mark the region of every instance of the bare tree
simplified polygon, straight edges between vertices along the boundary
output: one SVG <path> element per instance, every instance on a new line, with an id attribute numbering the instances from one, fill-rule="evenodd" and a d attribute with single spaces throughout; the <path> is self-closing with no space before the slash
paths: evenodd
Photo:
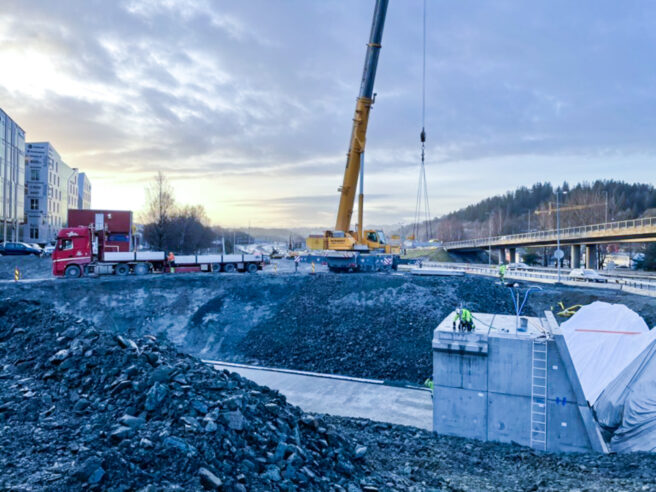
<path id="1" fill-rule="evenodd" d="M 462 221 L 455 218 L 443 218 L 438 223 L 437 235 L 440 240 L 444 242 L 456 241 L 464 239 L 464 229 Z"/>
<path id="2" fill-rule="evenodd" d="M 144 234 L 146 241 L 154 248 L 160 250 L 164 249 L 167 244 L 167 237 L 169 226 L 176 212 L 176 207 L 173 189 L 163 173 L 159 171 L 151 183 L 147 186 L 146 191 L 147 197 L 146 210 L 144 216 L 145 227 Z"/>

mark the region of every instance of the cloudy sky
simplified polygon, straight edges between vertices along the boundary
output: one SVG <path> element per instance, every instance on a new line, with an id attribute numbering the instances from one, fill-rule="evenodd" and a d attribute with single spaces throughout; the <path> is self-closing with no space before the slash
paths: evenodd
<path id="1" fill-rule="evenodd" d="M 284 226 L 333 225 L 336 209 L 374 0 L 0 0 L 0 106 L 26 130 L 28 141 L 50 141 L 68 164 L 88 172 L 93 182 L 93 207 L 142 209 L 145 184 L 160 169 L 171 178 L 179 203 L 204 204 L 213 222 L 222 225 Z M 610 178 L 654 183 L 654 157 L 656 153 L 656 3 L 645 1 L 520 1 L 428 0 L 427 79 L 427 175 L 432 213 L 438 215 L 493 194 L 538 181 L 577 181 Z M 369 126 L 365 182 L 367 223 L 396 224 L 410 221 L 413 215 L 419 167 L 419 132 L 421 125 L 421 38 L 422 0 L 390 0 L 375 90 L 378 94 Z"/>

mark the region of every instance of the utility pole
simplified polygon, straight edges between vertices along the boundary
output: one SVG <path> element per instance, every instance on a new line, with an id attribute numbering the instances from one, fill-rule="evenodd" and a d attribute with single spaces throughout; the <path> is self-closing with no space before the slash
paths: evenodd
<path id="1" fill-rule="evenodd" d="M 556 207 L 557 229 L 557 250 L 555 254 L 557 262 L 557 282 L 560 283 L 561 281 L 561 268 L 562 252 L 560 246 L 560 202 L 559 198 L 560 194 L 560 190 L 558 188 L 556 191 Z M 568 192 L 563 192 L 563 195 L 567 193 Z"/>
<path id="2" fill-rule="evenodd" d="M 492 235 L 491 228 L 491 221 L 492 217 L 490 212 L 490 214 L 488 214 L 488 265 L 491 269 L 491 239 Z"/>
<path id="3" fill-rule="evenodd" d="M 605 195 L 605 223 L 608 223 L 608 191 L 606 190 L 604 191 Z"/>

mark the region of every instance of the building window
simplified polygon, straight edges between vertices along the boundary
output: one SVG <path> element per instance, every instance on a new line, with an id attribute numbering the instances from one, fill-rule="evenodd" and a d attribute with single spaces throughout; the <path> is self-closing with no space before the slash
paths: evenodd
<path id="1" fill-rule="evenodd" d="M 37 199 L 30 199 L 30 210 L 38 210 L 39 208 L 39 200 Z"/>
<path id="2" fill-rule="evenodd" d="M 39 238 L 39 231 L 38 227 L 30 227 L 30 239 L 33 239 L 38 240 Z"/>
<path id="3" fill-rule="evenodd" d="M 30 179 L 33 181 L 38 181 L 40 180 L 40 176 L 39 169 L 34 169 L 33 167 L 30 172 Z"/>

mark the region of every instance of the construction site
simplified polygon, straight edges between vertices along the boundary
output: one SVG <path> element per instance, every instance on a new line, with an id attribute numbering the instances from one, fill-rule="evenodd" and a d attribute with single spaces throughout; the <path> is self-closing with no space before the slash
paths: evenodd
<path id="1" fill-rule="evenodd" d="M 200 208 L 186 207 L 176 218 L 162 213 L 166 182 L 158 172 L 150 223 L 137 224 L 131 210 L 69 209 L 48 250 L 36 243 L 9 242 L 4 231 L 0 265 L 0 490 L 97 490 L 356 491 L 501 490 L 656 490 L 656 275 L 630 268 L 637 256 L 629 249 L 628 266 L 605 269 L 599 256 L 613 245 L 640 244 L 646 253 L 656 241 L 656 222 L 648 189 L 632 218 L 609 218 L 609 195 L 606 189 L 604 222 L 562 228 L 561 213 L 601 209 L 599 200 L 560 206 L 570 186 L 550 190 L 542 209 L 527 212 L 554 226 L 514 233 L 492 232 L 493 213 L 487 213 L 488 234 L 434 239 L 426 173 L 426 5 L 423 1 L 421 119 L 418 142 L 419 178 L 411 235 L 401 227 L 390 235 L 366 218 L 365 151 L 370 113 L 376 99 L 374 86 L 389 1 L 375 1 L 334 226 L 305 236 L 297 247 L 291 233 L 284 251 L 250 243 L 238 247 L 236 230 L 227 249 L 225 229 L 218 240 Z M 207 248 L 190 242 L 208 233 Z M 165 230 L 178 219 L 182 228 Z M 652 261 L 642 252 L 641 267 Z M 542 265 L 534 251 L 543 248 Z M 12 226 L 17 237 L 19 218 Z"/>

